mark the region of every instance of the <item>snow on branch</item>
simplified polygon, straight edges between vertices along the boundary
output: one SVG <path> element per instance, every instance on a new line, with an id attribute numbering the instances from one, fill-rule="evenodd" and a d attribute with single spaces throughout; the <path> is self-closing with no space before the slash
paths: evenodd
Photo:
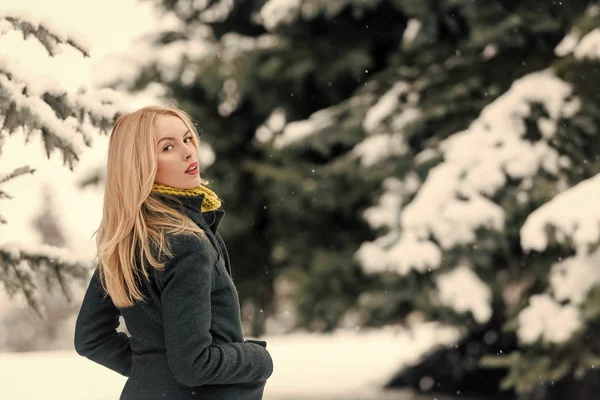
<path id="1" fill-rule="evenodd" d="M 600 268 L 598 268 L 600 261 L 600 250 L 597 250 L 590 254 L 578 254 L 555 263 L 552 267 L 550 277 L 550 284 L 554 296 L 558 301 L 563 302 L 567 301 L 576 305 L 581 305 L 592 288 L 600 284 Z"/>
<path id="2" fill-rule="evenodd" d="M 482 111 L 480 115 L 465 131 L 456 133 L 441 144 L 444 161 L 430 172 L 417 196 L 402 212 L 402 224 L 405 229 L 413 229 L 421 236 L 435 235 L 445 249 L 475 240 L 475 230 L 481 226 L 499 230 L 503 229 L 504 213 L 500 207 L 488 199 L 506 184 L 506 174 L 515 180 L 535 176 L 541 169 L 553 175 L 558 172 L 559 155 L 547 142 L 553 138 L 557 121 L 563 117 L 571 117 L 579 108 L 579 100 L 570 98 L 572 90 L 570 86 L 547 71 L 530 74 L 514 82 L 510 89 Z M 536 142 L 525 139 L 526 127 L 525 119 L 529 116 L 534 103 L 541 104 L 549 115 L 537 121 L 543 138 Z"/>
<path id="3" fill-rule="evenodd" d="M 574 54 L 577 59 L 598 59 L 600 56 L 600 29 L 596 28 L 582 38 L 574 49 Z"/>
<path id="4" fill-rule="evenodd" d="M 262 7 L 259 14 L 263 24 L 268 30 L 273 31 L 280 25 L 289 24 L 295 21 L 300 14 L 301 10 L 301 0 L 269 0 Z"/>
<path id="5" fill-rule="evenodd" d="M 147 72 L 156 77 L 153 84 L 160 86 L 158 82 L 169 82 L 178 81 L 187 86 L 198 78 L 198 65 L 204 62 L 208 63 L 213 62 L 216 57 L 228 49 L 219 48 L 213 37 L 209 27 L 205 25 L 195 26 L 193 32 L 187 32 L 188 26 L 173 26 L 175 22 L 168 22 L 172 19 L 165 16 L 164 21 L 157 22 L 156 33 L 148 36 L 137 42 L 133 52 L 112 57 L 101 64 L 103 71 L 102 75 L 97 78 L 99 84 L 108 86 L 129 88 L 134 91 L 138 89 L 139 82 L 145 82 L 144 74 Z M 163 31 L 160 26 L 164 25 Z"/>
<path id="6" fill-rule="evenodd" d="M 41 132 L 48 158 L 53 150 L 58 149 L 63 155 L 63 161 L 72 169 L 85 146 L 91 144 L 91 133 L 94 127 L 104 132 L 108 132 L 118 111 L 123 109 L 124 99 L 111 89 L 104 89 L 94 92 L 81 91 L 75 94 L 67 92 L 57 81 L 48 76 L 40 76 L 28 71 L 22 66 L 14 62 L 4 55 L 0 54 L 0 115 L 5 116 L 0 121 L 0 130 L 6 130 L 9 134 L 23 127 L 28 134 L 35 131 Z"/>
<path id="7" fill-rule="evenodd" d="M 276 149 L 281 149 L 288 146 L 292 143 L 296 142 L 313 135 L 317 132 L 333 125 L 335 121 L 334 118 L 334 113 L 329 109 L 322 109 L 314 113 L 307 119 L 299 121 L 293 121 L 288 123 L 285 127 L 282 134 L 276 137 L 273 144 Z"/>
<path id="8" fill-rule="evenodd" d="M 524 343 L 533 343 L 538 340 L 554 343 L 561 343 L 567 340 L 583 325 L 580 307 L 591 289 L 600 285 L 600 250 L 596 247 L 600 240 L 600 213 L 596 204 L 596 200 L 600 192 L 600 173 L 562 192 L 530 214 L 520 230 L 521 245 L 525 251 L 544 251 L 548 246 L 551 239 L 560 242 L 570 239 L 576 251 L 575 255 L 553 264 L 549 278 L 551 292 L 530 297 L 530 305 L 519 314 L 518 338 Z"/>
<path id="9" fill-rule="evenodd" d="M 348 8 L 352 8 L 353 12 L 358 13 L 365 9 L 376 7 L 380 0 L 341 0 L 335 1 L 313 0 L 268 0 L 263 5 L 257 17 L 259 21 L 267 30 L 271 31 L 275 30 L 281 26 L 289 25 L 295 22 L 299 18 L 306 20 L 311 20 L 322 15 L 328 19 L 332 19 Z"/>
<path id="10" fill-rule="evenodd" d="M 7 294 L 11 297 L 21 290 L 27 302 L 39 316 L 43 317 L 45 312 L 36 283 L 36 271 L 42 276 L 48 289 L 51 288 L 50 280 L 56 280 L 63 294 L 70 303 L 73 299 L 68 280 L 75 279 L 85 282 L 89 277 L 89 271 L 93 265 L 89 262 L 74 258 L 67 250 L 47 245 L 28 246 L 24 244 L 11 244 L 5 243 L 0 245 L 0 283 L 4 284 Z"/>
<path id="11" fill-rule="evenodd" d="M 436 277 L 436 284 L 438 288 L 438 295 L 441 302 L 458 313 L 471 312 L 475 320 L 481 324 L 488 322 L 492 315 L 492 309 L 491 305 L 492 295 L 492 291 L 470 267 L 461 265 L 451 271 L 443 274 Z"/>
<path id="12" fill-rule="evenodd" d="M 504 209 L 489 198 L 506 184 L 507 176 L 516 180 L 533 177 L 542 170 L 557 175 L 561 161 L 558 153 L 548 143 L 553 139 L 557 123 L 562 118 L 569 118 L 578 111 L 580 104 L 578 99 L 573 96 L 571 86 L 548 71 L 542 71 L 527 75 L 515 81 L 509 90 L 485 108 L 477 119 L 465 130 L 454 134 L 440 144 L 440 148 L 444 161 L 430 170 L 427 177 L 410 203 L 403 205 L 397 227 L 402 233 L 400 241 L 409 240 L 406 245 L 401 244 L 381 246 L 380 242 L 372 242 L 379 250 L 379 260 L 386 260 L 387 265 L 394 265 L 393 258 L 399 257 L 400 271 L 406 273 L 412 268 L 407 268 L 406 260 L 410 260 L 413 269 L 436 268 L 435 261 L 441 258 L 430 247 L 436 247 L 430 240 L 432 236 L 442 249 L 472 243 L 476 238 L 476 232 L 480 227 L 500 231 L 504 229 Z M 542 139 L 534 142 L 524 138 L 527 130 L 526 120 L 530 115 L 533 104 L 542 105 L 548 115 L 537 120 Z M 381 220 L 386 217 L 377 218 L 371 211 L 369 220 Z M 421 243 L 428 249 L 425 253 L 415 242 Z M 398 246 L 404 251 L 391 253 Z M 362 250 L 374 252 L 372 246 Z M 411 248 L 416 254 L 407 255 Z"/>
<path id="13" fill-rule="evenodd" d="M 106 133 L 111 127 L 117 112 L 124 109 L 125 100 L 111 89 L 103 89 L 96 92 L 89 92 L 82 89 L 77 93 L 67 92 L 59 82 L 47 75 L 36 74 L 12 59 L 9 54 L 0 53 L 0 131 L 6 131 L 10 134 L 23 127 L 27 135 L 33 132 L 41 132 L 47 155 L 57 148 L 62 153 L 64 162 L 72 169 L 84 147 L 91 143 L 91 133 L 95 127 Z M 28 12 L 14 11 L 0 11 L 0 34 L 7 31 L 7 24 L 23 32 L 25 38 L 32 35 L 43 45 L 52 57 L 59 53 L 60 45 L 69 46 L 77 49 L 85 56 L 89 56 L 89 46 L 79 34 L 65 30 L 50 21 L 39 19 Z"/>
<path id="14" fill-rule="evenodd" d="M 555 301 L 549 294 L 545 293 L 531 296 L 529 300 L 529 305 L 519 313 L 518 317 L 519 325 L 517 332 L 517 336 L 522 344 L 532 344 L 539 340 L 543 342 L 560 344 L 568 340 L 581 326 L 580 312 L 576 307 L 571 304 L 562 305 Z"/>
<path id="15" fill-rule="evenodd" d="M 22 175 L 29 173 L 33 173 L 35 170 L 27 166 L 17 168 L 10 173 L 8 174 L 0 174 L 0 184 L 2 184 L 19 176 Z M 0 199 L 2 197 L 1 193 L 0 195 Z"/>
<path id="16" fill-rule="evenodd" d="M 79 33 L 72 31 L 68 31 L 49 20 L 39 18 L 27 11 L 23 10 L 15 10 L 5 11 L 0 10 L 0 23 L 4 20 L 11 24 L 14 29 L 22 32 L 25 40 L 31 36 L 38 40 L 46 50 L 51 57 L 61 53 L 62 49 L 60 45 L 67 45 L 76 49 L 86 57 L 90 57 L 90 46 L 87 40 Z M 1 35 L 4 30 L 0 30 Z"/>
<path id="17" fill-rule="evenodd" d="M 596 201 L 600 194 L 600 173 L 560 193 L 529 215 L 521 229 L 520 236 L 523 249 L 528 250 L 542 251 L 546 249 L 549 243 L 548 228 L 554 228 L 556 233 L 554 239 L 560 242 L 567 238 L 572 239 L 578 253 L 585 254 L 592 245 L 597 244 L 600 240 L 600 210 Z"/>

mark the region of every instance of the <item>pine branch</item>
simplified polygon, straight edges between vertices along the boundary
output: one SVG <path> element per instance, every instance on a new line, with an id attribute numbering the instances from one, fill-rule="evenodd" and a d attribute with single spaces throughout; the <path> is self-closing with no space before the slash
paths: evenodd
<path id="1" fill-rule="evenodd" d="M 28 136 L 33 132 L 41 132 L 47 156 L 57 148 L 63 155 L 63 161 L 72 169 L 84 147 L 90 145 L 92 141 L 91 132 L 96 128 L 106 134 L 111 128 L 117 113 L 125 109 L 126 101 L 121 95 L 111 89 L 104 89 L 94 92 L 82 90 L 75 94 L 67 92 L 60 83 L 50 77 L 37 75 L 28 71 L 5 55 L 0 52 L 0 114 L 4 117 L 0 125 L 0 131 L 6 130 L 10 135 L 22 127 Z M 27 13 L 14 13 L 10 15 L 0 13 L 0 21 L 6 20 L 16 29 L 22 31 L 25 38 L 31 35 L 35 36 L 52 57 L 59 52 L 59 44 L 76 48 L 85 56 L 90 56 L 84 40 L 77 38 L 77 34 L 63 31 L 48 21 L 41 22 Z"/>
<path id="2" fill-rule="evenodd" d="M 45 318 L 45 312 L 35 280 L 36 273 L 41 274 L 49 291 L 53 288 L 51 280 L 55 280 L 66 299 L 70 304 L 73 298 L 71 290 L 68 284 L 68 280 L 77 279 L 84 283 L 89 277 L 88 271 L 92 267 L 91 263 L 74 259 L 67 250 L 45 245 L 41 245 L 34 247 L 12 244 L 3 244 L 0 248 L 0 283 L 4 284 L 7 294 L 12 298 L 17 292 L 22 292 L 28 304 L 40 318 Z"/>
<path id="3" fill-rule="evenodd" d="M 90 57 L 89 46 L 83 38 L 77 37 L 79 35 L 73 32 L 58 32 L 57 28 L 49 21 L 43 21 L 26 12 L 8 12 L 5 14 L 0 14 L 0 21 L 4 19 L 10 23 L 14 29 L 22 32 L 25 40 L 31 36 L 35 37 L 42 45 L 51 57 L 61 52 L 59 45 L 68 45 L 80 51 L 84 57 Z"/>
<path id="4" fill-rule="evenodd" d="M 28 166 L 24 166 L 14 170 L 8 174 L 0 174 L 0 185 L 16 177 L 29 173 L 33 173 L 36 171 Z M 12 199 L 12 196 L 0 189 L 0 199 Z M 0 214 L 0 224 L 6 224 L 7 221 Z"/>
<path id="5" fill-rule="evenodd" d="M 28 132 L 37 131 L 41 132 L 47 156 L 57 148 L 63 155 L 63 161 L 72 169 L 83 149 L 92 143 L 91 133 L 95 127 L 105 134 L 110 130 L 116 114 L 125 108 L 123 97 L 110 89 L 105 89 L 95 92 L 82 91 L 76 94 L 68 93 L 56 81 L 29 74 L 21 67 L 0 54 L 0 115 L 5 115 L 1 128 L 11 134 L 21 128 Z"/>
<path id="6" fill-rule="evenodd" d="M 28 173 L 32 173 L 32 175 L 35 171 L 36 170 L 28 166 L 24 166 L 17 168 L 10 173 L 8 174 L 0 174 L 0 184 L 2 184 L 14 178 Z M 3 193 L 4 192 L 0 191 L 0 198 L 2 198 Z"/>

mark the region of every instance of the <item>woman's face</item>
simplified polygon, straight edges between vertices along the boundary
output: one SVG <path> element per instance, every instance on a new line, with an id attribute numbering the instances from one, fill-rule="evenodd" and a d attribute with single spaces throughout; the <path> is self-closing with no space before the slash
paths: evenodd
<path id="1" fill-rule="evenodd" d="M 167 114 L 159 114 L 155 120 L 155 131 L 157 151 L 157 171 L 155 183 L 161 184 L 182 189 L 188 189 L 201 185 L 198 162 L 198 153 L 195 145 L 192 139 L 194 133 L 189 131 L 183 121 L 178 116 Z"/>

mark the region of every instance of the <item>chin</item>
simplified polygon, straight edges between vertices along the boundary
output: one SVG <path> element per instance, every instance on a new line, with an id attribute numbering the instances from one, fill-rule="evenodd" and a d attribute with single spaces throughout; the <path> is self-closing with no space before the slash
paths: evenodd
<path id="1" fill-rule="evenodd" d="M 198 176 L 197 178 L 185 183 L 182 188 L 189 189 L 191 189 L 201 185 L 201 180 Z"/>

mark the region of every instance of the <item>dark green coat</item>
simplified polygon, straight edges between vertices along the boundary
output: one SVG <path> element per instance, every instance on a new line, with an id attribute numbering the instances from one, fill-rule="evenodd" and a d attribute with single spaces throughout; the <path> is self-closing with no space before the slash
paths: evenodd
<path id="1" fill-rule="evenodd" d="M 117 309 L 109 298 L 103 299 L 104 293 L 99 280 L 98 269 L 94 272 L 83 300 L 76 324 L 74 344 L 78 354 L 128 377 L 119 400 L 190 399 L 217 400 L 261 400 L 266 380 L 273 372 L 273 363 L 264 341 L 245 341 L 242 330 L 238 294 L 232 278 L 227 249 L 217 229 L 224 214 L 222 210 L 199 212 L 204 194 L 193 197 L 164 195 L 165 201 L 183 211 L 207 234 L 209 241 L 186 235 L 178 235 L 169 238 L 174 256 L 161 272 L 149 267 L 151 280 L 143 280 L 142 290 L 147 300 L 128 308 Z M 121 314 L 131 336 L 116 331 Z"/>

